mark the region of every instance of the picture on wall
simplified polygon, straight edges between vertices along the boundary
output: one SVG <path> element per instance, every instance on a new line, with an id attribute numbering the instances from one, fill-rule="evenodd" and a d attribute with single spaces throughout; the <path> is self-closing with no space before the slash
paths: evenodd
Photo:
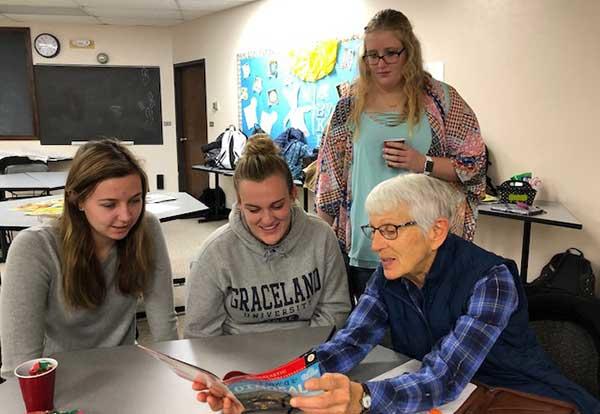
<path id="1" fill-rule="evenodd" d="M 357 38 L 345 40 L 328 40 L 320 42 L 309 50 L 296 49 L 281 53 L 270 51 L 261 51 L 238 54 L 238 102 L 240 130 L 249 135 L 254 126 L 258 125 L 274 138 L 290 127 L 300 129 L 304 134 L 309 148 L 317 148 L 330 116 L 339 98 L 358 75 L 358 57 L 360 52 L 361 40 Z"/>

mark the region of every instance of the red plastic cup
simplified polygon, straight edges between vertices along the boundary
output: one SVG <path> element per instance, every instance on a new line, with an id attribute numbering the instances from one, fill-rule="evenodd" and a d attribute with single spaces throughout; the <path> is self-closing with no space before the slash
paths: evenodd
<path id="1" fill-rule="evenodd" d="M 26 410 L 28 412 L 54 410 L 54 394 L 56 371 L 58 363 L 55 359 L 49 358 L 38 358 L 23 363 L 16 367 L 14 371 L 15 376 L 18 378 Z M 30 370 L 35 363 L 43 361 L 52 363 L 52 368 L 45 372 L 35 375 L 29 375 Z"/>

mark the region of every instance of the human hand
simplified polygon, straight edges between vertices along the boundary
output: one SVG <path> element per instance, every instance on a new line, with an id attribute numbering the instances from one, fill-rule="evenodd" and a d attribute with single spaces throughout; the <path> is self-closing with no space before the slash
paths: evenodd
<path id="1" fill-rule="evenodd" d="M 199 391 L 197 395 L 197 400 L 204 403 L 208 403 L 212 411 L 218 411 L 222 410 L 222 414 L 241 414 L 245 409 L 231 399 L 225 396 L 224 392 L 220 389 L 214 386 L 209 388 L 204 383 L 197 381 L 192 384 L 192 388 L 197 391 Z"/>
<path id="2" fill-rule="evenodd" d="M 383 150 L 383 157 L 389 167 L 405 169 L 417 173 L 423 173 L 425 161 L 426 160 L 425 156 L 414 149 L 409 145 L 403 142 L 386 141 Z"/>
<path id="3" fill-rule="evenodd" d="M 323 393 L 313 396 L 299 396 L 293 397 L 290 401 L 291 406 L 310 414 L 359 414 L 362 410 L 360 403 L 363 391 L 362 385 L 352 381 L 346 376 L 342 374 L 335 374 L 327 373 L 320 378 L 310 379 L 304 383 L 305 389 L 311 391 L 323 390 Z"/>

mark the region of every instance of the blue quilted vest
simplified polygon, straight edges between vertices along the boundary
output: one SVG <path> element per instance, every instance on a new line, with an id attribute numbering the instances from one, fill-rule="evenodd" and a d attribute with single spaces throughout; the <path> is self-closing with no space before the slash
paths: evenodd
<path id="1" fill-rule="evenodd" d="M 381 266 L 376 270 L 372 281 L 380 286 L 389 315 L 393 347 L 396 351 L 420 360 L 432 350 L 433 346 L 452 330 L 458 318 L 465 313 L 475 284 L 493 266 L 504 264 L 512 274 L 517 288 L 519 304 L 508 323 L 477 372 L 474 379 L 490 386 L 501 386 L 576 403 L 582 413 L 600 413 L 600 404 L 582 388 L 561 375 L 538 344 L 535 335 L 528 325 L 527 300 L 514 261 L 500 257 L 454 235 L 450 234 L 439 250 L 421 291 L 423 295 L 422 311 L 417 310 L 400 280 L 390 281 L 384 278 Z"/>

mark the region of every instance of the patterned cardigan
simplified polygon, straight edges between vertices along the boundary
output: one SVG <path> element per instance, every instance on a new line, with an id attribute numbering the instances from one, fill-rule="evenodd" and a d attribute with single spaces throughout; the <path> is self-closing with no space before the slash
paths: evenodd
<path id="1" fill-rule="evenodd" d="M 464 218 L 458 218 L 459 228 L 454 231 L 469 241 L 473 239 L 476 225 L 476 207 L 478 202 L 485 194 L 485 168 L 487 164 L 484 144 L 475 114 L 454 88 L 429 77 L 423 96 L 425 112 L 432 130 L 432 143 L 427 155 L 434 157 L 445 157 L 451 160 L 459 180 L 456 184 L 466 195 L 466 204 L 464 208 Z M 353 134 L 349 120 L 354 98 L 348 95 L 338 102 L 321 140 L 321 148 L 319 153 L 315 202 L 316 208 L 334 218 L 334 229 L 342 248 L 347 253 L 350 249 L 351 232 L 350 211 L 352 202 L 351 185 Z"/>

